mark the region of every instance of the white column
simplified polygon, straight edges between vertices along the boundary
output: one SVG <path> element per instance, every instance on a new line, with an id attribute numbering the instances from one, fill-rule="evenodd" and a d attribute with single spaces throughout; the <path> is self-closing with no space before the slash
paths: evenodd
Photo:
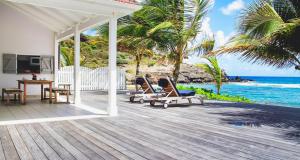
<path id="1" fill-rule="evenodd" d="M 76 104 L 80 103 L 81 99 L 80 99 L 81 81 L 80 64 L 80 32 L 78 28 L 78 25 L 75 26 L 74 35 L 74 50 L 75 48 L 74 55 L 74 103 Z"/>
<path id="2" fill-rule="evenodd" d="M 108 106 L 107 111 L 110 116 L 116 116 L 118 115 L 117 98 L 117 60 L 117 18 L 113 16 L 113 17 L 110 18 L 109 23 L 109 80 L 108 99 Z"/>
<path id="3" fill-rule="evenodd" d="M 60 63 L 59 65 L 59 60 L 57 59 L 59 59 L 58 55 L 59 57 L 59 41 L 57 39 L 57 33 L 55 33 L 54 40 L 54 55 L 55 53 L 54 58 L 54 84 L 56 88 L 58 85 L 58 70 Z"/>

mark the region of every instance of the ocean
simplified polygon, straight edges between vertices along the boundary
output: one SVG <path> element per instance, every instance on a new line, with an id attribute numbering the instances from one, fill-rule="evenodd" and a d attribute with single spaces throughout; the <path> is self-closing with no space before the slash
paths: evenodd
<path id="1" fill-rule="evenodd" d="M 281 106 L 290 107 L 300 108 L 300 77 L 263 77 L 245 76 L 241 76 L 242 79 L 249 79 L 254 81 L 246 82 L 240 82 L 224 83 L 221 90 L 221 94 L 237 95 L 246 97 L 250 99 L 256 103 L 265 104 L 277 105 Z M 215 90 L 214 84 L 188 84 L 193 86 L 198 87 Z"/>

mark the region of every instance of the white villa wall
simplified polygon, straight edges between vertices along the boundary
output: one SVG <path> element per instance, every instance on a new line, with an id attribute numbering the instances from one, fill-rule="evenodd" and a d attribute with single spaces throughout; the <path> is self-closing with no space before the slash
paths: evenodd
<path id="1" fill-rule="evenodd" d="M 31 74 L 3 74 L 2 63 L 3 58 L 2 57 L 2 53 L 8 53 L 28 55 L 54 55 L 54 33 L 30 18 L 4 4 L 0 2 L 0 88 L 17 87 L 17 80 L 24 78 L 29 79 L 33 78 Z M 28 94 L 35 95 L 40 94 L 40 86 L 28 86 Z M 40 78 L 53 79 L 53 75 L 47 74 L 38 75 L 38 79 Z"/>

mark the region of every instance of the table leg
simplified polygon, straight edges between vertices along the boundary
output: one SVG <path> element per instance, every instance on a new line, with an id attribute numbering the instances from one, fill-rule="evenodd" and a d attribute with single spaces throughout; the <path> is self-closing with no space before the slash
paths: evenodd
<path id="1" fill-rule="evenodd" d="M 41 86 L 41 100 L 45 99 L 44 98 L 43 94 L 44 92 L 43 93 L 44 88 L 42 83 Z"/>
<path id="2" fill-rule="evenodd" d="M 53 82 L 49 83 L 49 103 L 52 103 L 52 83 Z"/>
<path id="3" fill-rule="evenodd" d="M 10 95 L 11 94 L 7 93 L 7 102 L 5 103 L 9 104 L 10 102 Z"/>
<path id="4" fill-rule="evenodd" d="M 24 92 L 23 103 L 26 104 L 27 94 L 27 85 L 25 81 L 24 84 Z"/>
<path id="5" fill-rule="evenodd" d="M 59 93 L 55 92 L 54 93 L 54 103 L 57 103 L 57 94 Z"/>
<path id="6" fill-rule="evenodd" d="M 19 81 L 18 82 L 18 89 L 21 89 L 21 85 Z M 19 96 L 19 100 L 21 98 L 20 94 Z"/>
<path id="7" fill-rule="evenodd" d="M 5 89 L 2 89 L 2 101 L 4 101 L 4 95 Z"/>
<path id="8" fill-rule="evenodd" d="M 23 104 L 24 104 L 24 102 L 23 93 L 21 91 L 20 96 L 20 103 Z"/>
<path id="9" fill-rule="evenodd" d="M 69 91 L 66 92 L 67 98 L 67 103 L 69 103 Z"/>

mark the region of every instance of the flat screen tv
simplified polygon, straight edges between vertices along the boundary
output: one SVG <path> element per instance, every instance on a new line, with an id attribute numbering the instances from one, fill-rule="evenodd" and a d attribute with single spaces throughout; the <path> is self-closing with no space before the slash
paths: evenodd
<path id="1" fill-rule="evenodd" d="M 17 73 L 20 74 L 25 74 L 40 73 L 40 56 L 30 55 L 18 55 L 17 58 Z"/>

